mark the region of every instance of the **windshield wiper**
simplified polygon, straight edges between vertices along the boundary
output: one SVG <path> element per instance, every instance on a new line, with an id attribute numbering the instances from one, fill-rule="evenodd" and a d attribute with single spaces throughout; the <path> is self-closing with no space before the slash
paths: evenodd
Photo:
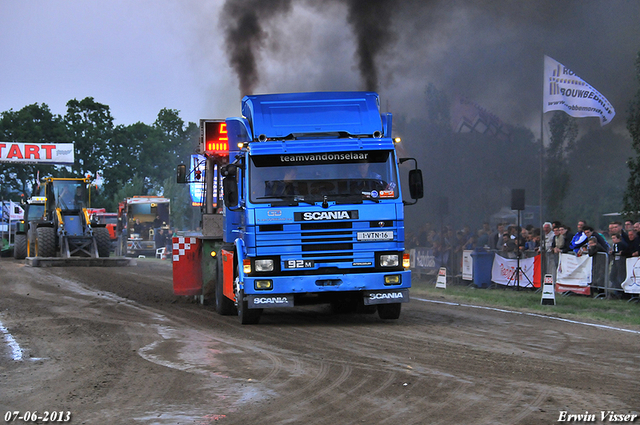
<path id="1" fill-rule="evenodd" d="M 327 200 L 333 201 L 337 204 L 354 203 L 363 203 L 364 199 L 370 200 L 376 203 L 380 202 L 378 198 L 373 198 L 369 195 L 363 194 L 338 194 L 327 196 Z M 340 200 L 333 198 L 344 198 Z"/>
<path id="2" fill-rule="evenodd" d="M 315 203 L 310 201 L 305 200 L 304 197 L 297 195 L 270 195 L 266 196 L 262 196 L 255 199 L 280 199 L 282 202 L 272 202 L 271 204 L 274 206 L 279 206 L 283 205 L 290 206 L 297 206 L 300 201 L 306 203 L 310 205 L 315 205 Z"/>

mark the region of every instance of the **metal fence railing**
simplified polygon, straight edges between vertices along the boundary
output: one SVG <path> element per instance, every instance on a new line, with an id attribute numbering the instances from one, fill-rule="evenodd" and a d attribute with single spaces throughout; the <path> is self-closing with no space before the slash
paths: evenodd
<path id="1" fill-rule="evenodd" d="M 462 276 L 463 272 L 463 251 L 451 249 L 437 251 L 427 248 L 416 247 L 410 250 L 412 271 L 417 278 L 436 279 L 440 267 L 446 267 L 449 281 L 453 284 L 467 284 L 468 280 L 463 282 Z M 616 260 L 606 253 L 598 253 L 593 257 L 591 273 L 591 281 L 589 285 L 591 296 L 598 298 L 621 298 L 625 292 L 621 285 L 626 275 L 624 271 L 625 259 Z M 557 283 L 557 270 L 559 259 L 559 254 L 546 252 L 544 258 L 541 269 L 542 275 L 553 274 L 553 281 Z M 535 251 L 524 251 L 522 258 L 530 258 L 540 254 Z M 496 254 L 507 257 L 509 256 L 497 250 L 483 250 L 483 252 Z M 630 300 L 638 301 L 638 294 L 630 294 Z M 563 291 L 563 295 L 570 295 L 572 291 Z M 620 273 L 613 273 L 614 278 L 612 281 L 612 273 L 614 269 Z M 575 255 L 571 251 L 568 255 Z"/>

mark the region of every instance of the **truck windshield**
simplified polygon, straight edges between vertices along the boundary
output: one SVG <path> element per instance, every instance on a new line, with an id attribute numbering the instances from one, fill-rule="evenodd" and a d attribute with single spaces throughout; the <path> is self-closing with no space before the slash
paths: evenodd
<path id="1" fill-rule="evenodd" d="M 274 201 L 295 202 L 299 201 L 314 202 L 326 199 L 338 202 L 362 202 L 363 199 L 378 200 L 398 197 L 398 186 L 395 159 L 391 151 L 359 151 L 357 152 L 346 152 L 303 154 L 261 155 L 251 156 L 249 177 L 251 192 L 251 202 L 256 203 L 273 203 Z"/>

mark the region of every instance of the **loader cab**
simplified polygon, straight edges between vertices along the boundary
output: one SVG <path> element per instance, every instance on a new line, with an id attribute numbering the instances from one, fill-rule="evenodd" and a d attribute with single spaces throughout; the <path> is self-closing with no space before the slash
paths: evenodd
<path id="1" fill-rule="evenodd" d="M 46 209 L 47 214 L 51 214 L 54 210 L 60 209 L 62 213 L 78 212 L 89 206 L 88 193 L 85 179 L 47 179 L 45 189 L 47 201 Z"/>
<path id="2" fill-rule="evenodd" d="M 25 210 L 24 221 L 29 222 L 43 220 L 45 211 L 45 197 L 33 197 L 28 200 L 25 206 Z"/>

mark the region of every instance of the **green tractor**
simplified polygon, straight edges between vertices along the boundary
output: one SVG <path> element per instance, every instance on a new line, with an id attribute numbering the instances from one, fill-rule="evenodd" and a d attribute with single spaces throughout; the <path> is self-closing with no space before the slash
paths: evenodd
<path id="1" fill-rule="evenodd" d="M 90 201 L 88 187 L 89 179 L 81 178 L 46 178 L 44 182 L 45 195 L 44 212 L 41 220 L 32 221 L 29 226 L 27 250 L 29 255 L 33 257 L 29 248 L 33 242 L 35 257 L 88 257 L 92 258 L 109 257 L 111 241 L 108 230 L 104 224 L 91 223 L 87 210 Z"/>

